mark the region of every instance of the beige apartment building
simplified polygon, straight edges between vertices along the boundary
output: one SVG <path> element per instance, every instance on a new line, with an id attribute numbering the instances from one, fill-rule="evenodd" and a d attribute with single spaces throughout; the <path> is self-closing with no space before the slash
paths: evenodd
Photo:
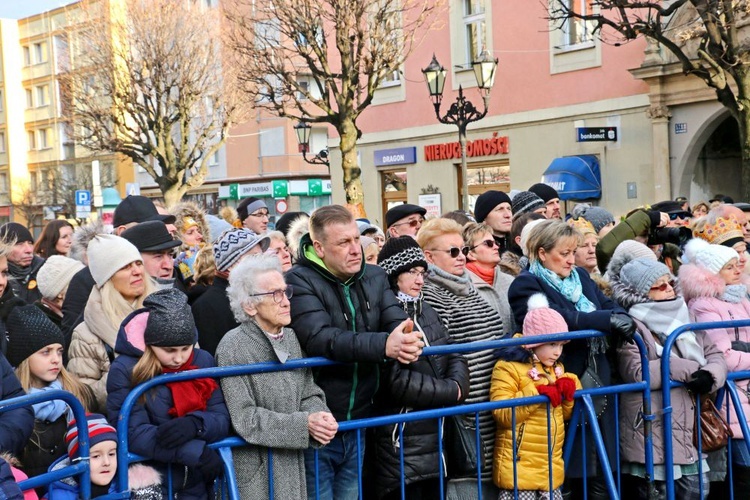
<path id="1" fill-rule="evenodd" d="M 74 217 L 74 189 L 90 189 L 92 160 L 99 160 L 102 187 L 115 187 L 121 197 L 137 192 L 156 199 L 162 196 L 151 176 L 122 155 L 95 155 L 74 143 L 65 127 L 69 113 L 61 99 L 59 76 L 75 60 L 75 40 L 69 40 L 66 27 L 75 22 L 80 8 L 80 1 L 66 6 L 22 19 L 0 19 L 0 223 L 11 220 L 24 222 L 33 213 L 32 224 L 40 228 L 45 218 Z M 273 220 L 286 211 L 299 210 L 309 211 L 330 202 L 330 175 L 325 165 L 311 165 L 302 160 L 292 122 L 256 113 L 251 120 L 232 129 L 224 147 L 212 157 L 206 182 L 185 196 L 215 213 L 224 205 L 234 206 L 245 196 L 267 197 Z M 327 129 L 313 129 L 309 150 L 315 152 L 327 147 Z M 218 0 L 202 0 L 205 8 L 214 8 Z M 102 0 L 109 3 L 121 0 Z"/>

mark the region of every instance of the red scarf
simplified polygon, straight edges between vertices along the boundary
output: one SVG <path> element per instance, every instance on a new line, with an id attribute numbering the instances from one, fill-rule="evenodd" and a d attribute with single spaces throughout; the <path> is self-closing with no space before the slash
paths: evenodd
<path id="1" fill-rule="evenodd" d="M 173 399 L 174 405 L 168 412 L 171 417 L 181 417 L 193 412 L 205 410 L 209 399 L 218 386 L 217 382 L 211 378 L 200 378 L 186 381 L 166 383 L 166 386 L 170 389 Z M 174 370 L 163 366 L 163 373 L 176 373 L 184 371 L 197 369 L 200 368 L 192 364 L 195 353 L 193 350 L 189 359 L 180 367 Z"/>
<path id="2" fill-rule="evenodd" d="M 467 262 L 466 267 L 467 269 L 475 274 L 488 284 L 493 286 L 495 277 L 495 267 L 488 268 L 480 266 L 477 261 Z"/>

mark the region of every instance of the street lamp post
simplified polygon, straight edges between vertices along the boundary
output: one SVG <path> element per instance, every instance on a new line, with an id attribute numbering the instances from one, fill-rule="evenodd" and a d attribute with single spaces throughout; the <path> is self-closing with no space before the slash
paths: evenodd
<path id="1" fill-rule="evenodd" d="M 309 142 L 312 128 L 307 122 L 300 122 L 294 127 L 298 142 L 299 152 L 302 153 L 304 161 L 310 164 L 317 165 L 326 165 L 330 169 L 330 164 L 328 158 L 328 150 L 324 149 L 315 155 L 312 159 L 308 159 L 307 154 L 309 151 Z"/>
<path id="2" fill-rule="evenodd" d="M 462 190 L 462 209 L 468 211 L 469 207 L 468 179 L 466 155 L 466 131 L 468 124 L 480 120 L 487 114 L 490 90 L 493 84 L 498 60 L 492 58 L 488 51 L 484 50 L 480 55 L 478 60 L 471 62 L 478 87 L 482 96 L 484 108 L 481 112 L 468 100 L 464 97 L 462 86 L 459 86 L 458 96 L 445 115 L 441 116 L 440 111 L 446 75 L 446 70 L 437 60 L 434 54 L 429 66 L 422 70 L 425 78 L 438 120 L 442 123 L 457 125 L 459 132 L 459 142 L 461 158 Z"/>

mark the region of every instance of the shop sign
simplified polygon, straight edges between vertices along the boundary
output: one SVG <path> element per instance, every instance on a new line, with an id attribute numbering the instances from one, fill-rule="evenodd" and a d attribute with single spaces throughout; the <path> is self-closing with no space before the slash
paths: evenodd
<path id="1" fill-rule="evenodd" d="M 306 196 L 309 194 L 309 188 L 311 180 L 290 180 L 289 183 L 289 192 L 291 195 Z"/>
<path id="2" fill-rule="evenodd" d="M 238 199 L 249 197 L 266 197 L 285 198 L 288 194 L 287 180 L 275 180 L 271 182 L 239 185 L 238 194 Z"/>
<path id="3" fill-rule="evenodd" d="M 331 180 L 329 179 L 327 180 L 323 180 L 322 187 L 322 194 L 331 194 Z"/>
<path id="4" fill-rule="evenodd" d="M 416 147 L 406 147 L 402 148 L 397 148 L 382 150 L 376 150 L 374 153 L 374 162 L 375 166 L 386 166 L 406 164 L 412 164 L 416 163 Z"/>
<path id="5" fill-rule="evenodd" d="M 229 186 L 219 186 L 219 191 L 218 195 L 219 199 L 228 199 L 232 198 L 231 193 L 231 185 L 227 185 Z M 236 190 L 235 188 L 235 192 L 236 194 Z M 236 184 L 233 185 L 236 186 Z"/>
<path id="6" fill-rule="evenodd" d="M 425 218 L 440 217 L 442 213 L 441 194 L 437 193 L 438 194 L 431 194 L 419 195 L 418 200 L 418 205 L 426 209 Z"/>
<path id="7" fill-rule="evenodd" d="M 618 139 L 617 127 L 578 127 L 576 131 L 577 142 L 588 142 L 611 141 L 617 141 Z"/>
<path id="8" fill-rule="evenodd" d="M 491 138 L 485 139 L 479 139 L 467 141 L 466 148 L 466 158 L 490 155 L 509 154 L 509 140 L 507 136 L 498 136 L 496 131 Z M 434 144 L 425 145 L 424 148 L 425 161 L 433 161 L 455 159 L 461 158 L 460 146 L 459 142 L 454 142 L 450 143 Z"/>

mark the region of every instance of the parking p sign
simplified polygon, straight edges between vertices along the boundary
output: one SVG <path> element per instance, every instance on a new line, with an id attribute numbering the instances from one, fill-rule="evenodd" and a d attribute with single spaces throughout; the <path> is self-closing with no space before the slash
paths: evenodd
<path id="1" fill-rule="evenodd" d="M 75 195 L 76 205 L 80 205 L 89 206 L 91 205 L 91 192 L 87 190 L 76 190 Z"/>

